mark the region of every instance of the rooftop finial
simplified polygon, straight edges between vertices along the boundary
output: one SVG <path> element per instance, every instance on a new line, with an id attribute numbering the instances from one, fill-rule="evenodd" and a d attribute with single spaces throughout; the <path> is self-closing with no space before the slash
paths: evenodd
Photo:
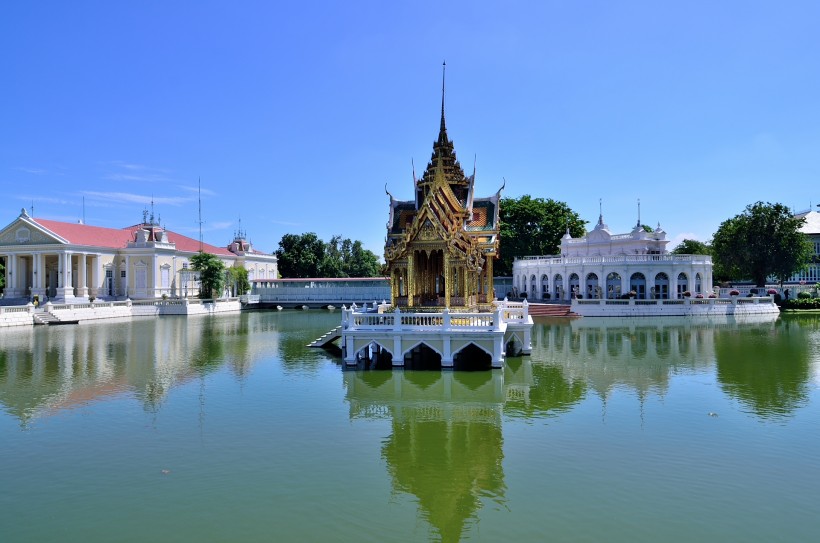
<path id="1" fill-rule="evenodd" d="M 636 227 L 641 227 L 640 208 L 640 200 L 638 197 L 637 201 L 638 211 L 638 219 Z"/>
<path id="2" fill-rule="evenodd" d="M 445 84 L 446 64 L 445 60 L 442 65 L 442 92 L 441 115 L 439 142 L 446 141 L 445 112 Z"/>

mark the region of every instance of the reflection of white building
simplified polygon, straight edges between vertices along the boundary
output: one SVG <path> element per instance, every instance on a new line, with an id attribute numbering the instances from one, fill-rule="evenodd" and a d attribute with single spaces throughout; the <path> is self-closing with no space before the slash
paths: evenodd
<path id="1" fill-rule="evenodd" d="M 516 259 L 513 265 L 513 285 L 520 294 L 526 292 L 530 300 L 554 299 L 569 300 L 575 295 L 580 298 L 614 299 L 633 291 L 638 299 L 657 299 L 680 298 L 687 291 L 694 295 L 712 292 L 712 263 L 710 255 L 671 255 L 667 250 L 666 232 L 659 226 L 654 232 L 646 232 L 639 223 L 627 234 L 611 234 L 601 215 L 594 229 L 581 238 L 574 238 L 567 232 L 561 240 L 561 254 L 552 256 L 530 256 Z"/>
<path id="2" fill-rule="evenodd" d="M 19 217 L 0 231 L 0 253 L 5 269 L 5 298 L 30 299 L 34 296 L 58 300 L 95 297 L 102 299 L 130 298 L 135 299 L 196 296 L 198 292 L 197 276 L 190 268 L 190 258 L 201 250 L 219 257 L 227 267 L 240 266 L 247 268 L 250 279 L 277 277 L 277 261 L 276 256 L 255 251 L 240 232 L 227 248 L 213 246 L 165 229 L 145 212 L 142 223 L 121 229 L 107 228 L 30 217 L 23 208 Z"/>

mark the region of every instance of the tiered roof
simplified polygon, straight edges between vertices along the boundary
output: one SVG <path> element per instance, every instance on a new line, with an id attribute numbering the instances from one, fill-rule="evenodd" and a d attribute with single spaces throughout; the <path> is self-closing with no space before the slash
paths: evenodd
<path id="1" fill-rule="evenodd" d="M 475 168 L 472 176 L 466 176 L 456 156 L 453 143 L 447 136 L 444 107 L 444 81 L 442 81 L 442 103 L 439 135 L 433 146 L 432 156 L 421 178 L 416 180 L 414 174 L 415 200 L 400 201 L 390 196 L 390 218 L 387 226 L 388 230 L 386 257 L 388 261 L 400 257 L 405 251 L 407 243 L 416 238 L 422 230 L 431 228 L 437 231 L 439 238 L 446 241 L 451 249 L 465 256 L 472 252 L 478 253 L 478 260 L 481 253 L 496 253 L 498 244 L 499 210 L 500 189 L 493 197 L 474 199 Z"/>

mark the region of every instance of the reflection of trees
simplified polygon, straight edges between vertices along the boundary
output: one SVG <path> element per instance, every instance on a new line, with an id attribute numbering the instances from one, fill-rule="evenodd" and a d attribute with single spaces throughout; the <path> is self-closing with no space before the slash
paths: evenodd
<path id="1" fill-rule="evenodd" d="M 508 360 L 508 369 L 505 381 L 507 392 L 507 400 L 504 407 L 505 414 L 512 416 L 525 416 L 557 414 L 569 411 L 571 407 L 583 399 L 586 391 L 586 384 L 581 380 L 565 380 L 561 367 L 541 364 L 532 364 L 529 359 L 523 360 L 518 360 Z"/>
<path id="2" fill-rule="evenodd" d="M 795 409 L 809 400 L 808 383 L 811 377 L 810 344 L 805 327 L 817 328 L 817 323 L 812 324 L 810 319 L 803 320 L 790 318 L 779 320 L 776 326 L 765 327 L 739 328 L 732 333 L 719 335 L 716 341 L 717 379 L 725 392 L 747 406 L 757 415 L 764 418 L 788 416 Z"/>
<path id="3" fill-rule="evenodd" d="M 501 409 L 504 399 L 504 373 L 498 370 L 490 372 L 428 372 L 394 371 L 343 372 L 352 418 L 390 417 L 392 432 L 382 446 L 382 454 L 392 479 L 394 490 L 411 494 L 417 497 L 421 515 L 437 532 L 442 541 L 459 541 L 468 524 L 477 520 L 483 497 L 501 501 L 505 492 L 503 468 L 503 440 L 501 426 Z"/>

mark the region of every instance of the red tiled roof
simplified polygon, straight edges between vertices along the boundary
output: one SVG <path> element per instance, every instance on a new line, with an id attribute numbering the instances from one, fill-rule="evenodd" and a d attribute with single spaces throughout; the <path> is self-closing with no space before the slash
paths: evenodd
<path id="1" fill-rule="evenodd" d="M 126 248 L 128 242 L 134 240 L 134 231 L 138 229 L 140 225 L 126 227 L 122 229 L 108 228 L 75 223 L 70 223 L 37 218 L 32 220 L 46 229 L 75 245 L 121 249 Z M 174 243 L 178 251 L 195 253 L 199 251 L 199 241 L 166 229 L 170 243 Z M 226 249 L 203 243 L 202 247 L 205 252 L 220 256 L 236 256 Z"/>

